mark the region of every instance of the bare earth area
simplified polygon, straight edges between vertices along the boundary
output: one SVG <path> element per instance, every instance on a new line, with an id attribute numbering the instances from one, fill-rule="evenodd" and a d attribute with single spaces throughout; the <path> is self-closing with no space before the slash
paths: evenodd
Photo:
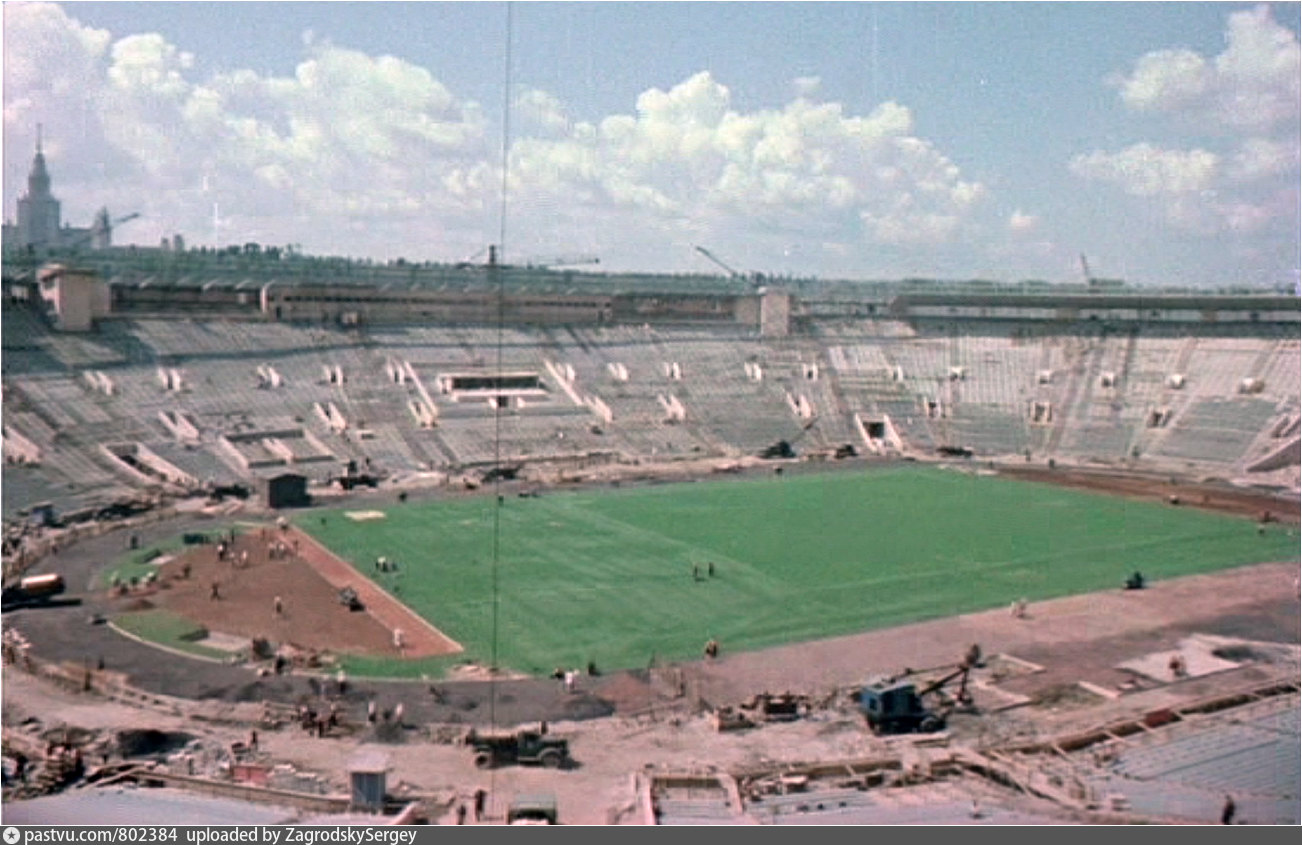
<path id="1" fill-rule="evenodd" d="M 461 647 L 299 530 L 267 528 L 236 536 L 221 561 L 215 542 L 186 552 L 162 567 L 157 605 L 199 623 L 214 632 L 250 639 L 258 637 L 315 651 L 401 656 L 411 658 L 458 653 Z M 339 592 L 347 586 L 356 590 L 363 609 L 352 611 L 339 601 Z M 401 631 L 402 648 L 395 644 L 394 629 Z M 285 553 L 275 554 L 278 544 Z"/>
<path id="2" fill-rule="evenodd" d="M 1238 489 L 1212 484 L 1194 484 L 1182 481 L 1115 475 L 1073 468 L 1050 469 L 1042 467 L 1008 465 L 1000 468 L 999 473 L 1012 478 L 1100 492 L 1132 498 L 1154 501 L 1175 502 L 1179 505 L 1244 516 L 1256 519 L 1268 514 L 1271 520 L 1297 524 L 1300 516 L 1296 502 L 1288 502 L 1264 493 Z"/>

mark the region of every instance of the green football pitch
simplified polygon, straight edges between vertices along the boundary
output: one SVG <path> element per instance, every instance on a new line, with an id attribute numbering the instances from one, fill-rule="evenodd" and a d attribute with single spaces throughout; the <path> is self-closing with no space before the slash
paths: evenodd
<path id="1" fill-rule="evenodd" d="M 908 467 L 882 470 L 783 475 L 504 497 L 501 504 L 491 495 L 397 504 L 384 509 L 385 518 L 355 522 L 344 509 L 304 514 L 297 523 L 467 649 L 456 658 L 402 667 L 395 663 L 356 666 L 393 674 L 424 672 L 465 660 L 490 663 L 495 639 L 498 666 L 534 674 L 594 662 L 601 670 L 644 667 L 652 660 L 696 659 L 707 639 L 716 638 L 728 651 L 751 650 L 1004 606 L 1021 597 L 1034 600 L 1117 587 L 1135 569 L 1153 580 L 1299 556 L 1295 529 L 1275 524 L 1264 535 L 1246 519 L 962 472 Z M 373 571 L 378 555 L 398 561 L 398 571 L 386 574 Z"/>

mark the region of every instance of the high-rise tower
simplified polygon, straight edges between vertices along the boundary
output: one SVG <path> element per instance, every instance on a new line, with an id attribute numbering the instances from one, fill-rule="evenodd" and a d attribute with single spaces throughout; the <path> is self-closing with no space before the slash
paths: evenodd
<path id="1" fill-rule="evenodd" d="M 37 149 L 29 175 L 27 193 L 18 199 L 17 235 L 20 246 L 53 247 L 59 245 L 61 239 L 60 222 L 60 203 L 50 192 L 51 183 L 42 149 L 40 132 L 38 127 Z"/>

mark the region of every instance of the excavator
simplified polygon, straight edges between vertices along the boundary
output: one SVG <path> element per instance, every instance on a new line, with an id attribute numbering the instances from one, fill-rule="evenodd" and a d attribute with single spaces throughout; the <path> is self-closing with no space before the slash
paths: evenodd
<path id="1" fill-rule="evenodd" d="M 912 673 L 907 670 L 903 675 L 873 680 L 866 684 L 858 694 L 859 705 L 871 729 L 876 733 L 886 735 L 910 733 L 933 733 L 944 729 L 949 715 L 957 706 L 972 706 L 972 696 L 968 689 L 969 674 L 981 661 L 980 648 L 974 645 L 959 665 L 939 678 L 921 686 L 906 679 Z M 924 699 L 939 692 L 956 680 L 959 688 L 953 696 L 945 695 L 945 700 L 938 709 L 929 707 Z"/>

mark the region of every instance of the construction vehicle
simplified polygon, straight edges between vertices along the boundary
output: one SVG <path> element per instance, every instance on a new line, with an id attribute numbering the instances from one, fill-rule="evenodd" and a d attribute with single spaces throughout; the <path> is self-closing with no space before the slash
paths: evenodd
<path id="1" fill-rule="evenodd" d="M 902 677 L 889 677 L 871 681 L 863 687 L 859 694 L 859 705 L 871 729 L 877 734 L 932 733 L 945 729 L 949 715 L 957 705 L 971 706 L 972 700 L 967 688 L 970 672 L 980 661 L 979 650 L 974 647 L 965 660 L 956 668 L 939 678 L 921 686 Z M 942 691 L 947 685 L 956 680 L 960 683 L 958 691 L 953 697 L 946 696 L 937 708 L 928 707 L 926 697 Z"/>
<path id="2" fill-rule="evenodd" d="M 360 611 L 365 608 L 355 588 L 349 586 L 341 589 L 338 594 L 338 599 L 339 603 L 351 611 Z"/>
<path id="3" fill-rule="evenodd" d="M 519 764 L 541 765 L 545 768 L 554 769 L 560 768 L 570 763 L 568 740 L 548 735 L 542 730 L 521 730 L 509 733 L 479 733 L 472 730 L 466 740 L 473 750 L 475 767 L 482 769 L 491 769 L 502 765 Z"/>
<path id="4" fill-rule="evenodd" d="M 2 596 L 0 600 L 4 610 L 47 604 L 66 591 L 66 583 L 60 574 L 45 574 L 24 577 L 17 583 L 3 588 Z"/>
<path id="5" fill-rule="evenodd" d="M 556 796 L 549 794 L 536 794 L 534 795 L 518 795 L 513 798 L 508 809 L 506 820 L 508 825 L 559 825 L 559 819 Z"/>

